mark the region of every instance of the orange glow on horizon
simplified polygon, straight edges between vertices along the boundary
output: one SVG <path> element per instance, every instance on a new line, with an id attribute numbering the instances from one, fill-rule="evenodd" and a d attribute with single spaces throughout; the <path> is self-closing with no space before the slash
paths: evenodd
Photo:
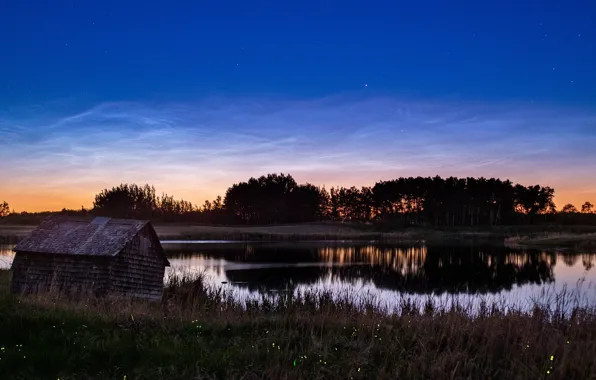
<path id="1" fill-rule="evenodd" d="M 5 201 L 9 203 L 11 210 L 22 212 L 60 211 L 64 208 L 69 209 L 79 209 L 83 206 L 88 209 L 92 207 L 95 194 L 99 193 L 102 189 L 113 187 L 107 185 L 98 187 L 89 185 L 79 188 L 75 191 L 67 186 L 63 188 L 52 188 L 20 187 L 1 184 L 0 189 L 0 202 Z M 224 197 L 225 192 L 232 182 L 226 181 L 219 183 L 212 183 L 213 187 L 196 186 L 190 185 L 186 187 L 179 185 L 161 186 L 155 185 L 157 194 L 166 193 L 173 196 L 177 199 L 183 199 L 191 202 L 196 206 L 202 206 L 205 200 L 213 201 L 218 195 Z M 578 190 L 567 186 L 560 189 L 553 185 L 555 189 L 555 203 L 560 210 L 565 204 L 571 203 L 581 210 L 581 206 L 586 200 L 596 204 L 596 190 Z M 373 185 L 375 181 L 364 183 L 345 181 L 324 184 L 327 189 L 333 186 L 351 186 L 351 182 L 357 187 Z M 298 183 L 310 182 L 319 185 L 314 181 L 300 181 L 295 177 Z"/>

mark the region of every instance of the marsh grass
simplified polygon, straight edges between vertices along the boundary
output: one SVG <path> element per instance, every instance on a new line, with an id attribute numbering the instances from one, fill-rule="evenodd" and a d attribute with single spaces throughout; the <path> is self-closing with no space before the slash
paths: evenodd
<path id="1" fill-rule="evenodd" d="M 439 243 L 446 242 L 452 243 L 460 241 L 467 243 L 472 239 L 489 240 L 496 244 L 502 245 L 504 239 L 508 239 L 510 244 L 529 243 L 535 238 L 564 235 L 573 247 L 586 243 L 596 247 L 596 226 L 568 225 L 545 225 L 474 227 L 453 227 L 395 226 L 382 224 L 323 222 L 289 225 L 251 226 L 218 226 L 183 224 L 158 224 L 154 226 L 160 240 L 213 240 L 279 242 L 288 241 L 337 241 L 341 240 L 364 241 L 399 242 L 409 243 L 422 241 Z M 9 225 L 0 223 L 0 244 L 13 244 L 31 232 L 36 227 L 32 225 Z M 563 241 L 549 240 L 542 240 L 541 245 L 558 244 Z"/>
<path id="2" fill-rule="evenodd" d="M 596 248 L 596 233 L 580 233 L 558 232 L 547 232 L 545 233 L 538 233 L 527 235 L 518 235 L 506 237 L 504 241 L 505 245 L 514 248 L 558 248 L 581 249 L 591 249 Z"/>
<path id="3" fill-rule="evenodd" d="M 8 293 L 6 284 L 0 290 L 0 378 L 14 379 L 376 379 L 590 379 L 596 376 L 596 315 L 594 308 L 584 306 L 571 290 L 555 295 L 557 301 L 543 297 L 533 301 L 534 308 L 530 311 L 503 304 L 453 302 L 441 305 L 429 297 L 419 303 L 403 298 L 399 308 L 391 312 L 372 302 L 355 304 L 349 294 L 342 296 L 325 291 L 297 292 L 292 289 L 240 302 L 225 287 L 209 285 L 203 274 L 180 273 L 169 277 L 161 303 L 114 297 L 97 298 L 82 294 L 75 298 L 55 292 L 25 296 L 15 296 Z M 3 284 L 9 280 L 10 273 L 3 270 L 0 274 Z"/>

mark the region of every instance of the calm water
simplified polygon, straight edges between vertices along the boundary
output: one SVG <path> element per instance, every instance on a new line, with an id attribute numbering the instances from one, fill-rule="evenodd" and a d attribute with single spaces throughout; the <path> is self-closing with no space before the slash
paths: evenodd
<path id="1" fill-rule="evenodd" d="M 291 283 L 299 290 L 309 289 L 330 290 L 339 293 L 348 293 L 356 300 L 366 297 L 385 306 L 393 306 L 401 297 L 425 299 L 430 295 L 439 301 L 449 302 L 454 299 L 484 299 L 510 303 L 522 306 L 528 305 L 529 298 L 560 291 L 565 287 L 581 292 L 584 301 L 596 305 L 596 268 L 596 251 L 577 254 L 549 253 L 538 251 L 524 251 L 491 246 L 418 246 L 353 243 L 240 243 L 208 242 L 198 243 L 164 242 L 173 270 L 205 271 L 213 285 L 226 287 L 239 298 L 257 297 L 263 291 L 281 290 Z M 12 256 L 11 246 L 0 246 L 0 267 L 10 267 Z"/>

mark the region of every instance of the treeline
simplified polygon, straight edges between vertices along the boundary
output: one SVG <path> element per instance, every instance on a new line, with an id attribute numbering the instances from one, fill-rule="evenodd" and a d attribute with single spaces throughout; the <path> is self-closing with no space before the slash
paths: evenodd
<path id="1" fill-rule="evenodd" d="M 2 217 L 6 216 L 10 214 L 10 210 L 9 205 L 6 201 L 2 201 L 1 203 L 0 201 L 0 217 Z"/>
<path id="2" fill-rule="evenodd" d="M 95 196 L 92 212 L 99 214 L 116 218 L 158 219 L 165 220 L 176 220 L 183 216 L 198 211 L 196 207 L 190 202 L 183 200 L 177 200 L 172 196 L 165 194 L 158 195 L 154 187 L 149 185 L 140 186 L 135 184 L 123 184 L 109 189 L 105 189 Z"/>
<path id="3" fill-rule="evenodd" d="M 378 182 L 371 187 L 333 187 L 328 190 L 308 183 L 299 185 L 290 174 L 270 174 L 231 185 L 223 196 L 199 206 L 184 200 L 179 200 L 168 194 L 158 194 L 153 186 L 148 185 L 124 184 L 103 190 L 95 196 L 92 210 L 62 210 L 68 214 L 88 214 L 124 218 L 136 218 L 167 222 L 186 222 L 210 224 L 275 224 L 323 221 L 327 220 L 384 223 L 393 226 L 421 225 L 444 226 L 483 226 L 548 223 L 583 224 L 596 223 L 593 204 L 586 202 L 581 208 L 581 212 L 572 205 L 566 205 L 558 213 L 553 201 L 554 189 L 538 185 L 526 186 L 515 184 L 508 180 L 477 178 L 410 177 Z"/>

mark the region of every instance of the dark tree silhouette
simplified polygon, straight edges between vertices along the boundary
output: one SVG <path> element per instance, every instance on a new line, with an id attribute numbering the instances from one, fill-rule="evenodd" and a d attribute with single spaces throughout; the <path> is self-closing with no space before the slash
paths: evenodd
<path id="1" fill-rule="evenodd" d="M 104 214 L 111 217 L 130 218 L 151 218 L 153 215 L 153 211 L 157 209 L 157 199 L 154 187 L 147 185 L 141 187 L 135 184 L 122 184 L 111 189 L 105 189 L 95 196 L 94 207 L 94 211 L 99 214 Z"/>
<path id="2" fill-rule="evenodd" d="M 594 208 L 593 204 L 588 201 L 586 201 L 582 206 L 581 208 L 581 212 L 585 214 L 589 214 L 593 213 L 593 208 Z"/>
<path id="3" fill-rule="evenodd" d="M 393 219 L 405 224 L 422 224 L 455 226 L 460 225 L 472 226 L 515 223 L 517 218 L 521 216 L 531 222 L 535 215 L 545 213 L 554 207 L 553 199 L 554 190 L 547 187 L 534 186 L 529 188 L 519 185 L 513 186 L 510 181 L 502 181 L 498 179 L 472 178 L 461 179 L 452 177 L 445 179 L 437 176 L 432 178 L 401 178 L 396 180 L 379 182 L 372 188 L 374 208 L 373 213 L 377 218 L 388 220 Z"/>
<path id="4" fill-rule="evenodd" d="M 529 222 L 531 223 L 537 214 L 549 211 L 554 211 L 555 207 L 553 200 L 554 194 L 554 189 L 547 187 L 541 187 L 538 185 L 527 187 L 520 185 L 516 185 L 515 188 L 516 209 L 527 216 Z"/>
<path id="5" fill-rule="evenodd" d="M 572 204 L 569 203 L 569 204 L 564 205 L 561 211 L 563 213 L 571 214 L 572 212 L 573 214 L 578 213 L 578 212 L 577 208 Z"/>
<path id="6" fill-rule="evenodd" d="M 319 220 L 323 218 L 326 212 L 327 202 L 328 197 L 325 190 L 310 184 L 298 185 L 291 175 L 277 174 L 271 174 L 257 178 L 252 178 L 245 182 L 235 184 L 227 190 L 224 200 L 224 208 L 239 221 L 249 224 L 274 224 L 288 222 L 305 222 Z"/>
<path id="7" fill-rule="evenodd" d="M 135 218 L 148 219 L 156 217 L 166 221 L 178 219 L 180 215 L 191 213 L 195 210 L 192 204 L 183 200 L 178 201 L 171 196 L 164 194 L 158 197 L 154 187 L 148 185 L 140 186 L 133 184 L 122 184 L 111 189 L 105 189 L 95 196 L 94 206 L 93 210 L 94 214 L 122 218 Z"/>
<path id="8" fill-rule="evenodd" d="M 367 221 L 371 219 L 373 207 L 373 203 L 372 192 L 370 188 L 364 187 L 361 190 L 355 187 L 345 188 L 331 188 L 330 193 L 330 200 L 331 215 L 333 215 L 335 219 L 361 221 Z"/>
<path id="9" fill-rule="evenodd" d="M 307 183 L 307 184 L 297 186 L 290 194 L 288 198 L 290 215 L 286 215 L 286 220 L 289 220 L 293 222 L 306 222 L 322 220 L 326 215 L 328 209 L 329 195 L 325 189 Z"/>
<path id="10" fill-rule="evenodd" d="M 480 226 L 545 223 L 549 221 L 567 223 L 594 223 L 588 214 L 580 221 L 576 215 L 577 209 L 566 207 L 563 213 L 555 213 L 554 189 L 537 185 L 527 187 L 507 180 L 479 178 L 404 177 L 387 181 L 379 181 L 371 187 L 333 187 L 329 190 L 310 184 L 299 185 L 290 174 L 265 175 L 232 185 L 225 193 L 225 197 L 206 202 L 198 209 L 189 202 L 164 194 L 157 196 L 154 187 L 147 185 L 123 184 L 100 192 L 95 198 L 93 214 L 125 218 L 150 218 L 165 221 L 180 221 L 215 224 L 273 224 L 307 222 L 326 220 L 384 223 L 388 228 L 411 225 L 454 226 Z M 582 208 L 583 213 L 593 209 L 588 201 Z"/>
<path id="11" fill-rule="evenodd" d="M 0 203 L 0 217 L 3 217 L 9 215 L 10 211 L 9 205 L 6 201 L 2 201 L 4 202 Z"/>

